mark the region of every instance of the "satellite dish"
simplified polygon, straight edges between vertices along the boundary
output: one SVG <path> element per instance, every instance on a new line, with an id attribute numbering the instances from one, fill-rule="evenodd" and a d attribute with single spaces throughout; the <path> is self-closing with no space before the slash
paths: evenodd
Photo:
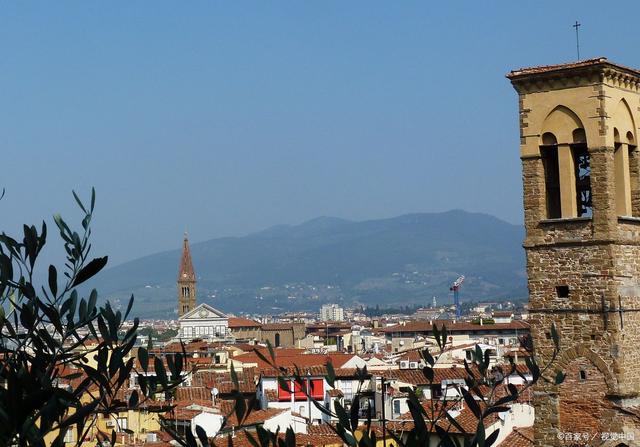
<path id="1" fill-rule="evenodd" d="M 215 387 L 213 388 L 212 388 L 211 392 L 212 396 L 216 397 L 219 393 L 219 390 Z"/>

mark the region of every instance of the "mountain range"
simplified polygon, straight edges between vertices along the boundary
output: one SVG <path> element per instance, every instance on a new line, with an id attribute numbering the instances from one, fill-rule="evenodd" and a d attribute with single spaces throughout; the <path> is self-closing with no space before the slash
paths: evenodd
<path id="1" fill-rule="evenodd" d="M 505 222 L 490 215 L 455 210 L 442 213 L 415 213 L 392 218 L 356 222 L 330 217 L 322 217 L 297 225 L 279 225 L 247 236 L 219 238 L 191 244 L 191 251 L 198 281 L 198 302 L 206 302 L 223 311 L 237 314 L 277 313 L 289 310 L 318 310 L 322 303 L 335 302 L 345 305 L 393 306 L 431 303 L 434 296 L 442 304 L 451 303 L 452 297 L 448 286 L 460 275 L 467 277 L 461 289 L 461 300 L 503 300 L 527 297 L 524 252 L 521 246 L 524 234 L 523 227 Z M 134 313 L 143 318 L 175 318 L 176 284 L 180 250 L 176 249 L 147 256 L 103 270 L 91 283 L 103 296 L 118 304 L 134 293 L 135 297 Z"/>

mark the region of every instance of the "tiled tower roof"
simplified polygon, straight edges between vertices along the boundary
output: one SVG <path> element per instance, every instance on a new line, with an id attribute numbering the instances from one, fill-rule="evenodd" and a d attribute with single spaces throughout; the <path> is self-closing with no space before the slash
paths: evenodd
<path id="1" fill-rule="evenodd" d="M 183 243 L 183 250 L 181 258 L 178 277 L 178 281 L 195 281 L 196 279 L 192 261 L 188 239 L 186 232 Z"/>

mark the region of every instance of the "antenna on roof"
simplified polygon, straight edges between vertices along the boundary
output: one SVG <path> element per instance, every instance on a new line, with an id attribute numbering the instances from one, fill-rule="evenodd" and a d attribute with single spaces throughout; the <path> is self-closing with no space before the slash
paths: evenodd
<path id="1" fill-rule="evenodd" d="M 574 27 L 576 31 L 576 41 L 577 57 L 578 62 L 580 59 L 580 55 L 579 36 L 579 28 L 581 25 L 577 20 L 574 25 L 571 26 Z"/>

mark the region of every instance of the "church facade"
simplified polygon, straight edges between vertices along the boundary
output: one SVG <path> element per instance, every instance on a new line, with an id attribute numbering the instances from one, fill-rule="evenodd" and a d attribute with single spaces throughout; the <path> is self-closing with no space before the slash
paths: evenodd
<path id="1" fill-rule="evenodd" d="M 179 338 L 187 340 L 196 338 L 209 339 L 215 339 L 226 338 L 229 334 L 229 317 L 220 311 L 205 303 L 202 303 L 190 311 L 179 318 L 180 329 L 179 330 Z"/>
<path id="2" fill-rule="evenodd" d="M 189 340 L 197 338 L 206 339 L 217 339 L 226 338 L 230 335 L 229 330 L 229 317 L 224 313 L 205 303 L 197 305 L 196 298 L 196 277 L 187 236 L 185 234 L 177 281 L 179 328 L 178 338 L 185 340 Z"/>

